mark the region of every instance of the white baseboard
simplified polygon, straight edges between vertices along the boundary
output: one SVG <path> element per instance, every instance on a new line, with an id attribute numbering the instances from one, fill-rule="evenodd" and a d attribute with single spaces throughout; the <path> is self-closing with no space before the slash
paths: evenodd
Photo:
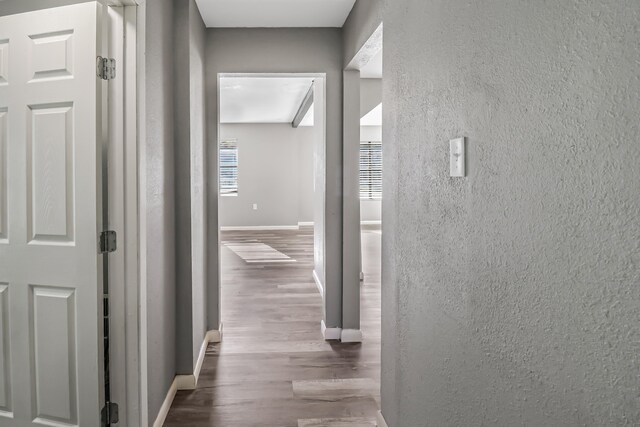
<path id="1" fill-rule="evenodd" d="M 223 325 L 221 322 L 218 330 L 212 330 L 208 331 L 206 336 L 209 343 L 218 343 L 222 341 L 223 333 Z"/>
<path id="2" fill-rule="evenodd" d="M 217 343 L 222 341 L 222 322 L 218 330 L 212 330 L 207 332 L 202 343 L 196 364 L 194 369 L 194 373 L 189 375 L 176 375 L 175 380 L 178 390 L 192 390 L 196 389 L 199 376 L 209 343 Z"/>
<path id="3" fill-rule="evenodd" d="M 342 343 L 358 343 L 363 341 L 363 337 L 362 332 L 361 330 L 351 329 L 342 329 L 340 338 Z"/>
<path id="4" fill-rule="evenodd" d="M 381 220 L 371 220 L 369 221 L 360 221 L 361 225 L 381 225 Z"/>
<path id="5" fill-rule="evenodd" d="M 382 411 L 378 411 L 376 419 L 377 423 L 377 427 L 388 427 L 388 425 L 385 420 L 381 412 Z"/>
<path id="6" fill-rule="evenodd" d="M 325 340 L 340 340 L 341 336 L 341 333 L 342 329 L 340 328 L 327 328 L 325 323 L 323 319 L 321 322 L 321 331 L 323 336 Z"/>
<path id="7" fill-rule="evenodd" d="M 298 222 L 298 227 L 303 227 L 314 226 L 314 222 Z"/>
<path id="8" fill-rule="evenodd" d="M 324 289 L 323 285 L 318 276 L 315 270 L 313 270 L 312 275 L 319 292 L 322 297 L 323 299 L 324 297 Z"/>
<path id="9" fill-rule="evenodd" d="M 220 231 L 244 231 L 277 230 L 298 230 L 300 226 L 296 225 L 292 225 L 290 226 L 224 226 L 220 227 Z"/>
<path id="10" fill-rule="evenodd" d="M 162 427 L 165 421 L 175 396 L 178 389 L 177 384 L 177 379 L 175 377 L 169 389 L 157 416 L 153 424 L 153 427 Z"/>

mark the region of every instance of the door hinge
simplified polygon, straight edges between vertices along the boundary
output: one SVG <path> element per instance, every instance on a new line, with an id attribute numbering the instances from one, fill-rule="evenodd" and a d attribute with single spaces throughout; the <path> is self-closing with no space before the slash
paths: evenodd
<path id="1" fill-rule="evenodd" d="M 97 76 L 104 80 L 110 80 L 116 78 L 116 63 L 115 59 L 111 58 L 104 58 L 99 56 L 97 59 Z"/>
<path id="2" fill-rule="evenodd" d="M 113 424 L 117 424 L 119 421 L 119 408 L 117 403 L 111 402 L 106 402 L 105 406 L 102 410 L 102 424 L 108 426 Z"/>
<path id="3" fill-rule="evenodd" d="M 100 237 L 99 243 L 100 247 L 100 253 L 107 253 L 114 252 L 117 247 L 117 240 L 116 231 L 108 230 L 101 232 Z"/>

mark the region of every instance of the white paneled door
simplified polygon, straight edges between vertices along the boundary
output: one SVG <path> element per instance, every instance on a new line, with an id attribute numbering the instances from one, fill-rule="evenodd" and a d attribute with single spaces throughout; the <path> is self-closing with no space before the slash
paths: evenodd
<path id="1" fill-rule="evenodd" d="M 0 426 L 99 426 L 102 398 L 102 256 L 99 252 L 99 233 L 102 229 L 102 109 L 104 83 L 97 75 L 96 59 L 99 53 L 101 25 L 104 7 L 94 2 L 0 17 Z"/>

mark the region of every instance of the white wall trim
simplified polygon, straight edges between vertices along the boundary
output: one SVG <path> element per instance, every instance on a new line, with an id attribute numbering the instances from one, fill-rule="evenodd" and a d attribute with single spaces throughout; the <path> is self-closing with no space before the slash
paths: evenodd
<path id="1" fill-rule="evenodd" d="M 341 336 L 341 333 L 342 329 L 340 328 L 327 328 L 325 323 L 323 319 L 321 322 L 321 331 L 323 336 L 325 340 L 340 340 Z"/>
<path id="2" fill-rule="evenodd" d="M 209 343 L 217 343 L 221 342 L 222 336 L 222 322 L 218 330 L 207 331 L 203 340 L 193 374 L 185 375 L 176 375 L 175 380 L 178 390 L 192 390 L 196 389 L 199 376 L 204 360 Z"/>
<path id="3" fill-rule="evenodd" d="M 376 419 L 377 423 L 377 427 L 388 427 L 388 425 L 381 412 L 382 411 L 378 411 Z"/>
<path id="4" fill-rule="evenodd" d="M 220 226 L 221 231 L 239 231 L 260 230 L 298 230 L 300 226 L 296 225 L 289 226 Z"/>
<path id="5" fill-rule="evenodd" d="M 218 330 L 212 330 L 208 331 L 206 336 L 209 343 L 218 343 L 222 341 L 223 333 L 223 325 L 221 322 Z"/>
<path id="6" fill-rule="evenodd" d="M 174 399 L 178 388 L 177 382 L 177 378 L 175 378 L 171 385 L 168 391 L 165 399 L 153 424 L 153 427 L 162 427 L 165 421 Z"/>
<path id="7" fill-rule="evenodd" d="M 363 341 L 363 335 L 361 330 L 351 329 L 342 329 L 341 334 L 341 338 L 340 338 L 342 343 L 358 343 Z"/>
<path id="8" fill-rule="evenodd" d="M 381 225 L 381 220 L 369 220 L 367 221 L 360 221 L 361 225 Z"/>
<path id="9" fill-rule="evenodd" d="M 188 374 L 186 375 L 176 375 L 174 379 L 177 385 L 177 390 L 195 390 L 197 383 L 197 379 L 194 374 Z"/>
<path id="10" fill-rule="evenodd" d="M 314 226 L 314 222 L 312 221 L 310 222 L 298 222 L 298 227 L 303 227 Z"/>
<path id="11" fill-rule="evenodd" d="M 323 285 L 318 276 L 315 270 L 313 270 L 312 275 L 315 283 L 322 298 L 324 299 L 324 289 Z"/>

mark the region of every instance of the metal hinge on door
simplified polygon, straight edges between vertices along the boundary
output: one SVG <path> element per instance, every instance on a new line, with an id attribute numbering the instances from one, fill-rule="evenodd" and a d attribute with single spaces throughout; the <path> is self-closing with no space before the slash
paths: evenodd
<path id="1" fill-rule="evenodd" d="M 104 58 L 99 56 L 97 59 L 97 76 L 104 80 L 110 80 L 116 78 L 116 63 L 115 59 L 111 58 Z"/>
<path id="2" fill-rule="evenodd" d="M 107 402 L 105 406 L 102 410 L 102 424 L 108 426 L 113 424 L 117 424 L 119 421 L 119 408 L 117 403 L 111 402 Z"/>
<path id="3" fill-rule="evenodd" d="M 107 253 L 114 252 L 117 247 L 117 240 L 116 231 L 108 230 L 101 232 L 99 241 L 100 249 L 100 253 Z"/>

